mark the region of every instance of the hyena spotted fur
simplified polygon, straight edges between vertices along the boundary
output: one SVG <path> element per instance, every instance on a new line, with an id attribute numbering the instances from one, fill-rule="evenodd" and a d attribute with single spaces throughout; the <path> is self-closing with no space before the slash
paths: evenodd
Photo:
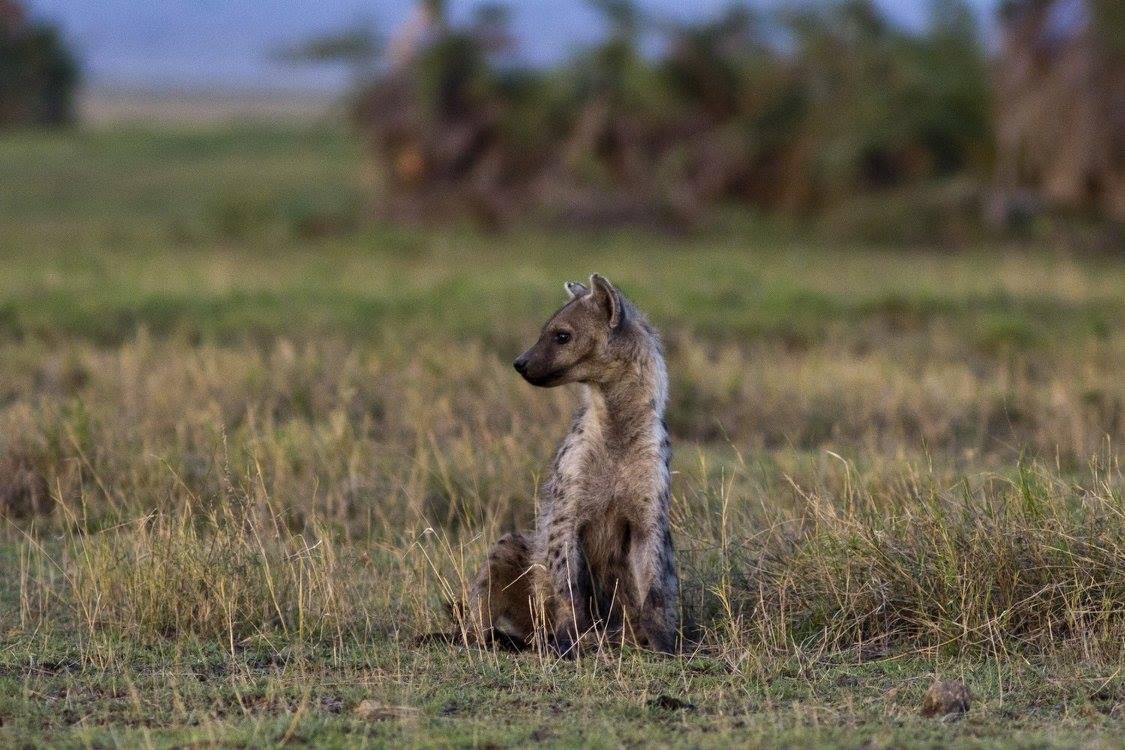
<path id="1" fill-rule="evenodd" d="M 472 584 L 466 604 L 470 631 L 483 642 L 501 638 L 507 643 L 530 643 L 537 621 L 545 623 L 549 646 L 563 656 L 575 655 L 585 635 L 596 633 L 629 640 L 665 654 L 676 650 L 678 626 L 678 581 L 668 517 L 671 449 L 664 417 L 667 394 L 667 376 L 659 335 L 643 316 L 608 280 L 594 273 L 587 284 L 566 283 L 570 301 L 546 322 L 536 343 L 513 362 L 516 369 L 529 383 L 543 388 L 579 382 L 584 400 L 554 459 L 549 477 L 543 486 L 534 534 L 510 533 L 498 541 Z"/>

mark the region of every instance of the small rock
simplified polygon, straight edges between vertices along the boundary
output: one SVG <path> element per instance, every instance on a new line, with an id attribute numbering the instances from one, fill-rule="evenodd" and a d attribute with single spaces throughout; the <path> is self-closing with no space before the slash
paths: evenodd
<path id="1" fill-rule="evenodd" d="M 648 703 L 649 707 L 667 710 L 693 710 L 697 707 L 690 702 L 671 696 L 665 695 L 661 695 L 652 699 Z"/>
<path id="2" fill-rule="evenodd" d="M 336 714 L 341 712 L 344 707 L 344 702 L 338 698 L 329 696 L 321 698 L 321 708 L 327 712 Z"/>
<path id="3" fill-rule="evenodd" d="M 358 704 L 354 710 L 355 717 L 368 721 L 383 721 L 410 717 L 416 715 L 417 709 L 407 706 L 395 706 L 387 705 L 371 699 L 365 699 Z"/>
<path id="4" fill-rule="evenodd" d="M 921 715 L 927 717 L 940 717 L 963 714 L 969 710 L 971 701 L 971 693 L 963 682 L 955 680 L 936 680 L 927 691 L 923 699 Z"/>

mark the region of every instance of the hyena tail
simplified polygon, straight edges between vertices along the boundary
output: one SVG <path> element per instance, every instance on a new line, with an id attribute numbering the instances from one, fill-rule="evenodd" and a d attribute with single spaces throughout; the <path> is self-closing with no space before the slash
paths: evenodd
<path id="1" fill-rule="evenodd" d="M 485 564 L 475 577 L 466 599 L 446 602 L 447 614 L 459 631 L 452 633 L 432 633 L 422 636 L 420 642 L 462 643 L 517 651 L 529 649 L 533 641 L 534 621 L 532 598 L 533 591 L 530 544 L 524 534 L 512 533 L 501 538 L 492 549 Z"/>

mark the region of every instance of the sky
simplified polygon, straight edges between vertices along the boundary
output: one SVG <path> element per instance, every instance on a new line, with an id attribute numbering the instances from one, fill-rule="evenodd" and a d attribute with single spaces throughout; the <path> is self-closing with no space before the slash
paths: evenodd
<path id="1" fill-rule="evenodd" d="M 346 85 L 347 76 L 341 69 L 296 67 L 276 62 L 271 52 L 313 35 L 366 24 L 386 37 L 405 21 L 415 3 L 406 0 L 25 0 L 34 17 L 56 22 L 78 50 L 90 85 L 135 89 L 337 90 Z M 522 57 L 534 62 L 549 62 L 599 38 L 598 17 L 583 0 L 510 0 L 511 22 Z M 665 17 L 692 19 L 717 15 L 732 4 L 732 0 L 637 0 L 640 7 Z M 922 24 L 927 14 L 927 0 L 876 0 L 893 18 L 909 26 Z M 451 0 L 453 18 L 468 18 L 478 0 Z M 969 0 L 986 17 L 998 0 Z M 775 6 L 784 0 L 751 0 L 758 7 Z"/>

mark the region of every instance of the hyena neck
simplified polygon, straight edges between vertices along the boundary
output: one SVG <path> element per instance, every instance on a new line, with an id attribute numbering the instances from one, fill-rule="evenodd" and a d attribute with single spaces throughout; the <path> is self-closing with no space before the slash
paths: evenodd
<path id="1" fill-rule="evenodd" d="M 607 447 L 619 450 L 639 449 L 647 452 L 664 441 L 664 416 L 667 398 L 667 377 L 665 363 L 656 336 L 645 331 L 645 344 L 637 348 L 636 354 L 623 364 L 616 376 L 603 382 L 592 383 L 585 385 L 586 420 L 605 440 Z"/>

